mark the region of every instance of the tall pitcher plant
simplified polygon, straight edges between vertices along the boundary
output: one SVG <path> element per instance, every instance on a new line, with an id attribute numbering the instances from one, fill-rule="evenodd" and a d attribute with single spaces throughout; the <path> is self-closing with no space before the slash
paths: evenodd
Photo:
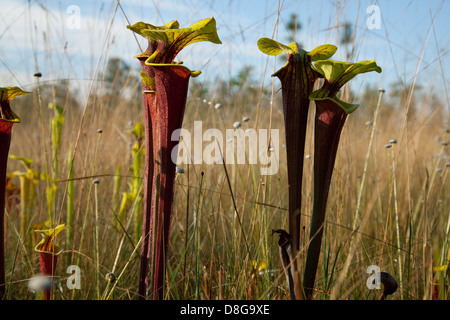
<path id="1" fill-rule="evenodd" d="M 17 87 L 1 87 L 0 90 L 0 300 L 4 299 L 5 291 L 5 266 L 4 262 L 5 258 L 5 248 L 4 243 L 5 239 L 4 230 L 4 224 L 5 202 L 6 175 L 8 155 L 10 146 L 12 126 L 20 121 L 19 117 L 11 110 L 10 101 L 14 98 L 23 95 L 29 94 L 32 92 L 26 92 Z"/>
<path id="2" fill-rule="evenodd" d="M 310 95 L 310 99 L 315 101 L 316 106 L 314 136 L 314 187 L 313 210 L 310 231 L 310 239 L 304 273 L 304 280 L 305 292 L 308 299 L 312 298 L 314 285 L 319 259 L 321 243 L 323 233 L 328 195 L 339 142 L 342 130 L 349 114 L 355 111 L 360 106 L 356 104 L 351 104 L 338 99 L 337 94 L 342 86 L 359 74 L 374 71 L 381 73 L 382 69 L 373 61 L 364 61 L 356 63 L 349 63 L 329 60 L 327 61 L 317 61 L 315 65 L 316 69 L 325 79 L 322 87 Z"/>
<path id="3" fill-rule="evenodd" d="M 287 46 L 268 38 L 261 38 L 258 42 L 258 46 L 261 51 L 269 55 L 278 55 L 285 51 L 288 57 L 287 64 L 273 75 L 279 78 L 282 86 L 283 108 L 285 123 L 286 146 L 289 192 L 289 233 L 287 234 L 282 230 L 276 230 L 280 235 L 280 249 L 285 270 L 289 282 L 291 299 L 311 299 L 313 290 L 320 250 L 326 206 L 331 179 L 341 132 L 348 114 L 356 110 L 358 106 L 341 101 L 337 96 L 341 87 L 358 74 L 373 71 L 381 72 L 381 68 L 373 61 L 365 61 L 358 63 L 347 63 L 329 60 L 337 50 L 336 46 L 330 44 L 322 45 L 309 52 L 302 49 L 294 42 Z M 300 234 L 303 163 L 309 105 L 312 99 L 316 104 L 314 135 L 314 201 L 310 232 L 310 239 L 303 281 L 300 276 L 299 258 L 300 252 Z M 319 90 L 313 91 L 314 82 L 320 78 L 324 78 L 324 84 Z M 289 237 L 290 241 L 283 241 Z"/>
<path id="4" fill-rule="evenodd" d="M 180 28 L 178 21 L 172 21 L 163 26 L 155 26 L 143 22 L 139 22 L 126 28 L 148 39 L 148 48 L 144 52 L 137 56 L 142 66 L 143 97 L 145 137 L 145 165 L 143 217 L 141 257 L 139 284 L 139 299 L 146 299 L 147 277 L 149 270 L 149 264 L 152 277 L 151 287 L 153 299 L 164 299 L 164 278 L 168 247 L 174 190 L 174 184 L 176 165 L 172 160 L 172 154 L 177 154 L 177 141 L 172 141 L 172 133 L 181 127 L 187 98 L 189 79 L 199 75 L 201 71 L 192 71 L 178 62 L 174 62 L 177 55 L 185 46 L 196 42 L 207 41 L 218 44 L 222 43 L 217 34 L 215 18 L 211 17 L 200 21 L 186 28 Z"/>
<path id="5" fill-rule="evenodd" d="M 310 101 L 308 96 L 312 93 L 315 80 L 323 76 L 314 69 L 312 62 L 321 59 L 327 59 L 333 55 L 337 49 L 334 45 L 322 45 L 309 52 L 302 49 L 294 42 L 287 46 L 268 38 L 261 38 L 258 42 L 258 47 L 263 53 L 274 56 L 286 52 L 288 59 L 287 63 L 282 68 L 272 75 L 280 79 L 282 87 L 282 95 L 286 142 L 288 181 L 289 205 L 289 235 L 292 241 L 288 242 L 292 248 L 280 247 L 285 253 L 289 252 L 289 268 L 286 268 L 287 278 L 291 279 L 290 293 L 291 299 L 304 300 L 299 262 L 302 188 L 303 164 L 308 114 Z"/>

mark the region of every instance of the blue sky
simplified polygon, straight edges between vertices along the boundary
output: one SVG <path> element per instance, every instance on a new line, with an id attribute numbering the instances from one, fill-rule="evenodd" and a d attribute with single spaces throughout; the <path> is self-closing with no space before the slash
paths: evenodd
<path id="1" fill-rule="evenodd" d="M 340 48 L 333 59 L 346 60 L 345 48 L 339 44 L 340 26 L 347 22 L 352 23 L 356 29 L 353 61 L 375 59 L 383 69 L 383 74 L 370 74 L 359 76 L 352 89 L 362 89 L 367 82 L 387 89 L 392 82 L 401 80 L 409 84 L 415 80 L 423 87 L 441 91 L 449 80 L 450 62 L 450 18 L 450 2 L 438 0 L 425 1 L 387 0 L 374 1 L 290 0 L 227 0 L 206 1 L 202 0 L 121 0 L 121 8 L 116 11 L 116 1 L 74 1 L 56 0 L 40 1 L 12 0 L 0 2 L 0 86 L 19 85 L 26 89 L 33 87 L 33 73 L 37 70 L 43 73 L 43 81 L 71 78 L 79 87 L 86 87 L 94 74 L 95 67 L 100 56 L 100 73 L 104 68 L 104 62 L 110 57 L 121 57 L 131 65 L 138 67 L 133 56 L 139 53 L 139 47 L 132 33 L 126 29 L 127 19 L 132 23 L 143 21 L 158 25 L 177 19 L 181 26 L 187 26 L 203 18 L 214 16 L 217 22 L 218 32 L 223 44 L 199 43 L 184 49 L 179 56 L 189 68 L 202 70 L 201 80 L 213 81 L 218 77 L 227 79 L 237 74 L 241 68 L 247 65 L 254 65 L 254 75 L 258 80 L 262 77 L 269 86 L 271 81 L 270 75 L 282 65 L 280 59 L 269 58 L 260 52 L 255 44 L 260 37 L 273 37 L 287 44 L 286 23 L 292 13 L 297 13 L 302 26 L 296 38 L 308 51 L 323 43 L 337 44 Z M 380 10 L 380 29 L 367 29 L 367 21 L 371 16 L 366 8 L 375 4 Z M 67 24 L 71 17 L 67 10 L 73 4 L 80 9 L 80 29 L 70 29 Z M 145 48 L 145 39 L 138 39 L 140 45 Z M 279 5 L 281 9 L 277 23 Z"/>

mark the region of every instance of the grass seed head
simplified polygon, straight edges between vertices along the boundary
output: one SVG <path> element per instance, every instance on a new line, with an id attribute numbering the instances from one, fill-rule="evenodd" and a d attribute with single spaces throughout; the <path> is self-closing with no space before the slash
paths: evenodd
<path id="1" fill-rule="evenodd" d="M 108 282 L 113 283 L 117 280 L 117 279 L 114 273 L 110 272 L 111 273 L 107 273 L 105 276 L 105 278 Z"/>
<path id="2" fill-rule="evenodd" d="M 391 144 L 396 144 L 398 142 L 397 139 L 393 138 L 394 139 L 390 139 L 389 142 Z"/>

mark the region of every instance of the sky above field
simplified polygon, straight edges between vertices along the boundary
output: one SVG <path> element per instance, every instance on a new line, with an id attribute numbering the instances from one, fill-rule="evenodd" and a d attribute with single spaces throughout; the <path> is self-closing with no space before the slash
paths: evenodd
<path id="1" fill-rule="evenodd" d="M 383 69 L 383 74 L 372 73 L 359 76 L 352 90 L 362 90 L 367 83 L 380 87 L 388 88 L 393 82 L 415 83 L 441 93 L 448 87 L 450 67 L 449 49 L 450 39 L 450 1 L 433 0 L 429 1 L 383 0 L 377 1 L 287 0 L 283 1 L 267 0 L 220 0 L 212 1 L 192 0 L 121 0 L 119 8 L 116 1 L 40 1 L 10 0 L 0 2 L 0 86 L 18 85 L 25 89 L 31 89 L 34 85 L 33 73 L 38 70 L 43 74 L 42 81 L 54 81 L 71 78 L 75 85 L 86 88 L 94 76 L 97 63 L 101 73 L 108 58 L 119 57 L 138 69 L 138 63 L 133 57 L 140 52 L 139 46 L 145 48 L 145 39 L 134 37 L 131 31 L 126 29 L 126 24 L 142 21 L 159 26 L 177 18 L 183 28 L 201 19 L 215 16 L 218 32 L 223 44 L 199 43 L 188 47 L 180 53 L 179 58 L 191 69 L 202 70 L 201 80 L 213 81 L 217 78 L 228 79 L 236 75 L 245 66 L 254 66 L 253 76 L 259 84 L 262 78 L 268 87 L 271 83 L 270 75 L 284 63 L 279 59 L 269 58 L 258 50 L 256 43 L 260 37 L 274 38 L 285 44 L 289 43 L 286 25 L 292 13 L 296 13 L 302 26 L 295 38 L 308 51 L 321 44 L 330 43 L 337 45 L 339 49 L 334 59 L 345 60 L 348 52 L 353 48 L 352 61 L 375 59 Z M 355 39 L 347 48 L 339 43 L 344 23 L 351 23 L 355 31 Z"/>

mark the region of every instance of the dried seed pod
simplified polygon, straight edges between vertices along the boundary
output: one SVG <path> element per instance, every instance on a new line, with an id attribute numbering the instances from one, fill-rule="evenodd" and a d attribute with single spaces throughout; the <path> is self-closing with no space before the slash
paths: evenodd
<path id="1" fill-rule="evenodd" d="M 385 300 L 388 295 L 391 295 L 397 291 L 398 286 L 397 282 L 393 276 L 386 272 L 380 272 L 380 281 L 383 285 L 384 289 L 382 295 L 380 296 L 380 300 Z"/>

